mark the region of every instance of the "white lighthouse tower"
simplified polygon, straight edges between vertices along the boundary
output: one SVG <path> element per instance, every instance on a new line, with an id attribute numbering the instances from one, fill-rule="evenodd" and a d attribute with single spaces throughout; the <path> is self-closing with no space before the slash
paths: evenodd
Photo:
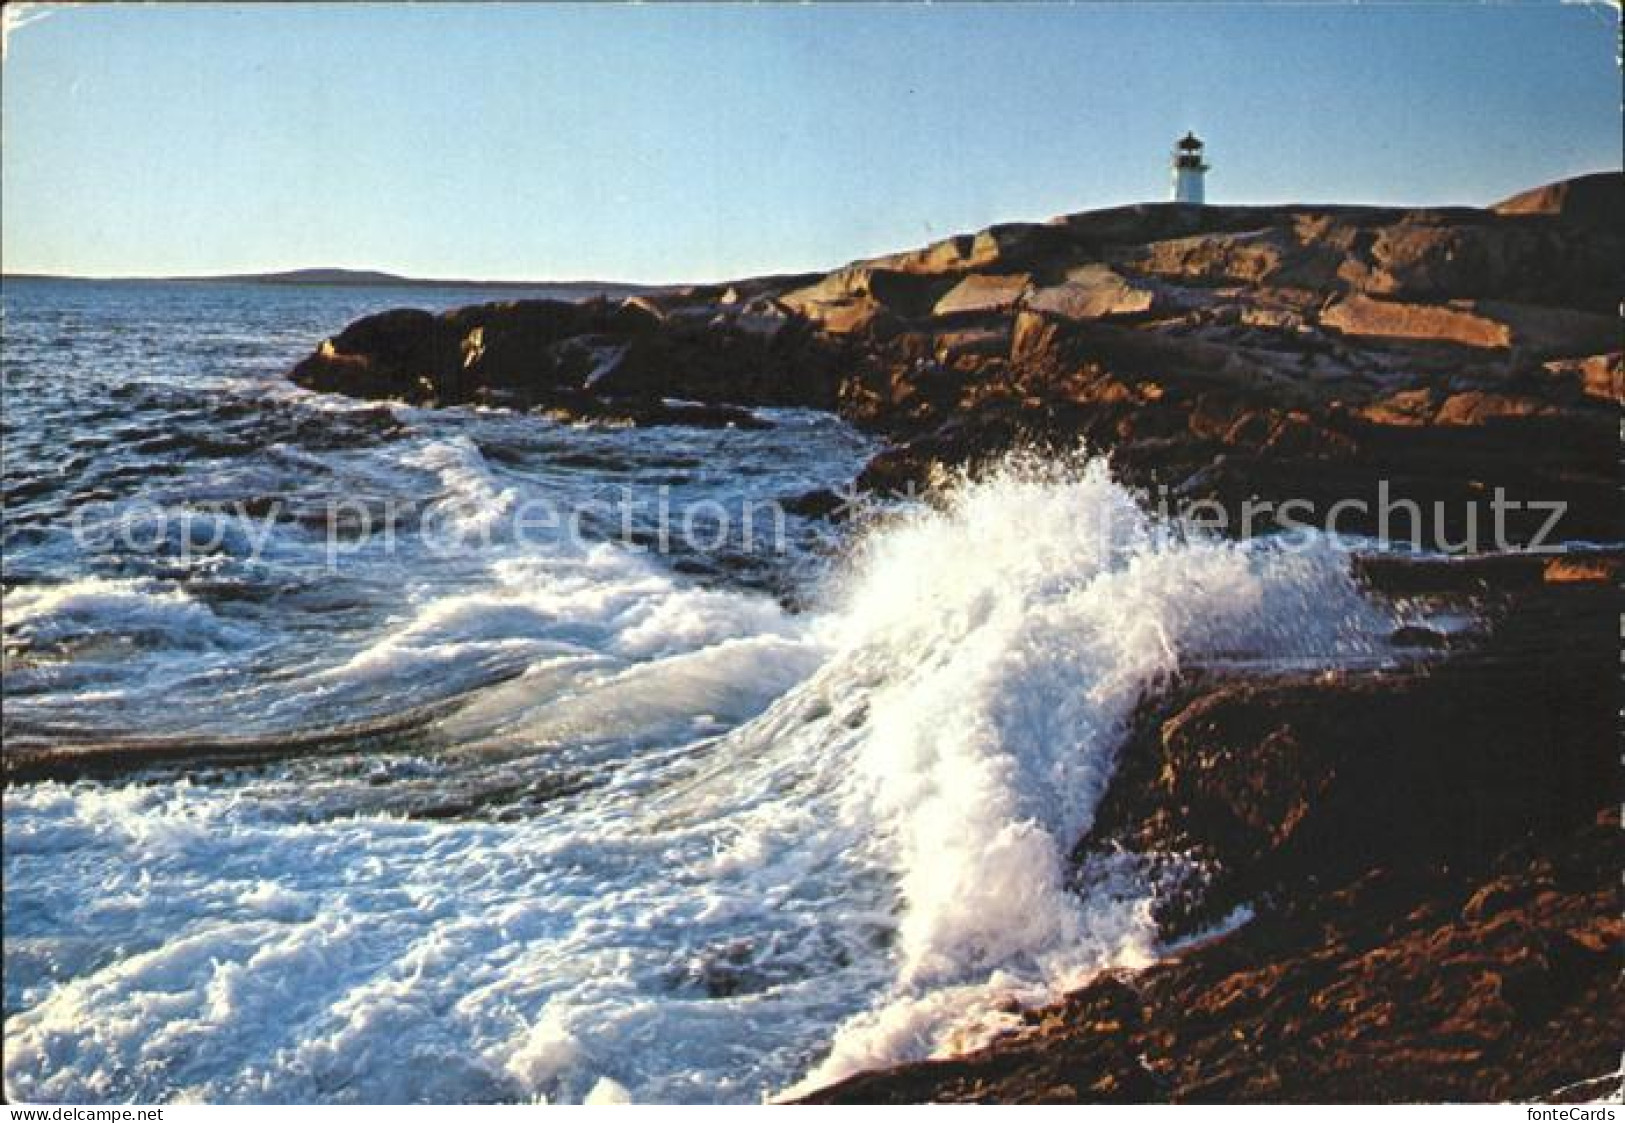
<path id="1" fill-rule="evenodd" d="M 1174 202 L 1202 204 L 1205 200 L 1204 187 L 1204 173 L 1209 169 L 1203 158 L 1203 142 L 1190 131 L 1176 143 L 1173 159 L 1173 185 L 1172 198 Z"/>

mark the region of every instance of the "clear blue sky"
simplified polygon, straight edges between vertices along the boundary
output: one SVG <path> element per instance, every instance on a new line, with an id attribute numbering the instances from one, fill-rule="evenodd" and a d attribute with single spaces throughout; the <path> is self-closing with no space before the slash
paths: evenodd
<path id="1" fill-rule="evenodd" d="M 1168 146 L 1189 127 L 1209 140 L 1209 201 L 1487 202 L 1543 181 L 1621 164 L 1621 113 L 1615 12 L 1603 6 L 1461 4 L 1457 6 L 684 6 L 94 6 L 57 9 L 10 34 L 3 69 L 3 237 L 5 269 L 107 275 L 208 273 L 328 265 L 380 268 L 417 275 L 520 279 L 700 279 L 819 267 L 1001 222 L 1166 196 Z"/>

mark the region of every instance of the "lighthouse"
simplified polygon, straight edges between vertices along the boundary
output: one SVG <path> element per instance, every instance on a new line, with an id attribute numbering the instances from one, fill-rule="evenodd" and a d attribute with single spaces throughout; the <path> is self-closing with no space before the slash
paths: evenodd
<path id="1" fill-rule="evenodd" d="M 1172 198 L 1173 202 L 1202 204 L 1204 200 L 1204 173 L 1209 169 L 1203 158 L 1203 142 L 1190 131 L 1176 143 L 1173 158 L 1173 185 Z"/>

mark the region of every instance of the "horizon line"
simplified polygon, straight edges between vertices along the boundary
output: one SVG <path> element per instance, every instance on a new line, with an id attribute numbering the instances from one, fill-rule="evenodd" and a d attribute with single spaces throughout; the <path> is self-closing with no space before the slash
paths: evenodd
<path id="1" fill-rule="evenodd" d="M 303 284 L 334 287 L 386 287 L 391 284 L 481 288 L 527 287 L 656 289 L 723 284 L 742 280 L 828 272 L 852 264 L 922 247 L 918 242 L 912 246 L 860 256 L 833 266 L 825 265 L 805 269 L 787 268 L 702 279 L 675 279 L 662 281 L 594 279 L 554 280 L 450 277 L 420 277 L 375 266 L 322 265 L 269 269 L 247 269 L 211 274 L 96 274 L 0 268 L 0 279 L 29 279 L 92 282 L 207 283 L 226 282 Z M 1489 211 L 1520 195 L 1562 183 L 1598 175 L 1625 175 L 1625 163 L 1618 167 L 1604 167 L 1545 180 L 1488 203 L 1434 202 L 1328 202 L 1269 200 L 1242 202 L 1183 203 L 1165 199 L 1127 201 L 1065 212 L 1040 220 L 1009 219 L 995 222 L 974 231 L 947 234 L 923 244 L 928 245 L 1006 225 L 1048 225 L 1073 216 L 1140 206 L 1194 206 L 1215 209 L 1244 209 L 1265 207 L 1417 210 L 1462 209 Z M 378 281 L 278 281 L 266 279 L 322 272 L 376 275 Z"/>

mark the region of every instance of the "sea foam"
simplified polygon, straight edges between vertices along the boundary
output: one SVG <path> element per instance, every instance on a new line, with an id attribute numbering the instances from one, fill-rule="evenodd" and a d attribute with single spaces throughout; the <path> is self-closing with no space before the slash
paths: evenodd
<path id="1" fill-rule="evenodd" d="M 893 512 L 862 532 L 814 611 L 793 615 L 759 594 L 698 588 L 646 557 L 605 545 L 574 550 L 491 544 L 484 584 L 423 601 L 337 673 L 443 676 L 500 648 L 528 660 L 521 675 L 480 691 L 439 729 L 466 759 L 497 758 L 516 784 L 569 774 L 573 794 L 513 820 L 411 821 L 363 811 L 367 774 L 352 763 L 294 762 L 206 783 L 179 780 L 124 787 L 40 785 L 7 789 L 7 1094 L 22 1100 L 749 1100 L 809 1088 L 859 1069 L 968 1046 L 1009 1021 L 1009 1001 L 1043 1001 L 1105 966 L 1141 964 L 1158 954 L 1147 886 L 1129 862 L 1077 891 L 1065 856 L 1093 818 L 1136 703 L 1189 661 L 1232 660 L 1327 665 L 1369 654 L 1387 621 L 1361 598 L 1331 543 L 1235 544 L 1183 533 L 1148 516 L 1098 461 L 1054 464 L 1019 458 L 950 491 L 938 505 Z M 434 468 L 459 496 L 499 497 L 463 449 Z"/>

